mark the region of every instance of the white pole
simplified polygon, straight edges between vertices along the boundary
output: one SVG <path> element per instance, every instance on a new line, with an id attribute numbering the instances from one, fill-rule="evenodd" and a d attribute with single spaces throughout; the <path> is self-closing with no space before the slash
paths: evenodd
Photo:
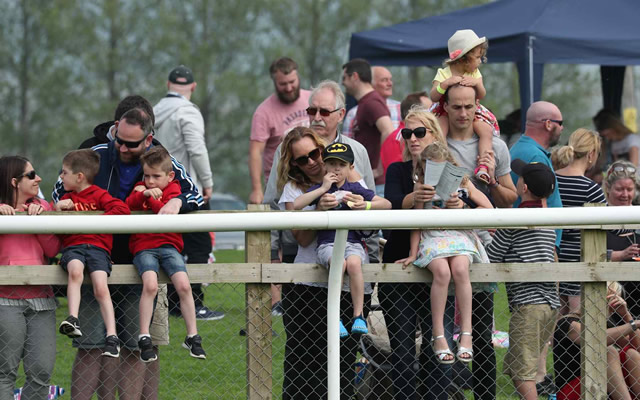
<path id="1" fill-rule="evenodd" d="M 328 363 L 327 367 L 328 377 L 328 400 L 340 400 L 340 342 L 339 331 L 340 309 L 341 292 L 342 288 L 343 266 L 348 230 L 339 228 L 336 232 L 328 279 L 327 324 L 327 339 L 328 347 L 327 351 Z"/>
<path id="2" fill-rule="evenodd" d="M 640 207 L 634 206 L 603 207 L 596 210 L 579 207 L 572 208 L 517 209 L 411 210 L 378 210 L 342 212 L 338 211 L 288 212 L 198 213 L 174 215 L 139 215 L 117 216 L 87 215 L 50 215 L 30 216 L 24 215 L 0 216 L 0 234 L 47 233 L 129 233 L 235 231 L 261 231 L 277 229 L 310 229 L 314 230 L 359 229 L 472 228 L 524 227 L 529 226 L 572 227 L 640 224 Z"/>
<path id="3" fill-rule="evenodd" d="M 530 99 L 529 97 L 530 102 L 529 107 L 534 101 L 534 76 L 533 65 L 534 67 L 533 58 L 534 54 L 533 53 L 533 43 L 535 39 L 535 36 L 529 36 L 529 43 L 528 47 L 529 57 L 529 73 Z"/>

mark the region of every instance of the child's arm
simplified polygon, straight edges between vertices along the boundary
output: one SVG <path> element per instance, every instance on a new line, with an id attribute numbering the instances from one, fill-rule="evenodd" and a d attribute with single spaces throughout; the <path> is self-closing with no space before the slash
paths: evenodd
<path id="1" fill-rule="evenodd" d="M 462 76 L 453 76 L 441 82 L 436 80 L 433 81 L 432 90 L 431 88 L 430 95 L 432 102 L 438 102 L 448 88 L 457 84 L 463 80 Z M 440 87 L 440 91 L 438 91 L 438 86 Z"/>
<path id="2" fill-rule="evenodd" d="M 98 200 L 98 205 L 99 209 L 104 210 L 104 215 L 127 215 L 131 214 L 130 210 L 126 203 L 119 199 L 113 197 L 106 191 L 104 191 Z"/>
<path id="3" fill-rule="evenodd" d="M 126 198 L 125 202 L 130 209 L 131 210 L 144 210 L 144 205 L 146 198 L 143 193 L 147 188 L 143 185 L 137 184 L 134 188 L 131 194 Z"/>
<path id="4" fill-rule="evenodd" d="M 331 173 L 327 173 L 324 177 L 323 182 L 321 186 L 313 190 L 311 190 L 303 194 L 294 200 L 294 210 L 300 210 L 309 205 L 328 191 L 333 183 L 337 182 L 337 178 L 335 174 Z"/>
<path id="5" fill-rule="evenodd" d="M 60 200 L 55 204 L 55 210 L 58 211 L 70 210 L 74 210 L 75 206 L 73 200 L 69 198 L 64 199 Z"/>
<path id="6" fill-rule="evenodd" d="M 467 182 L 464 186 L 467 190 L 469 194 L 469 198 L 477 205 L 477 208 L 494 208 L 490 201 L 484 193 L 477 189 L 473 183 L 468 179 Z"/>
<path id="7" fill-rule="evenodd" d="M 178 185 L 169 184 L 163 191 L 157 188 L 144 190 L 143 194 L 147 199 L 147 203 L 153 212 L 157 215 L 164 205 L 168 203 L 168 201 L 180 195 L 181 193 Z M 160 190 L 160 195 L 158 196 L 157 190 Z"/>
<path id="8" fill-rule="evenodd" d="M 390 201 L 386 199 L 376 195 L 369 201 L 365 201 L 364 199 L 354 202 L 349 208 L 356 210 L 381 209 L 391 209 L 392 207 Z M 366 204 L 370 202 L 370 205 Z"/>
<path id="9" fill-rule="evenodd" d="M 420 237 L 420 230 L 412 230 L 410 237 L 410 253 L 408 257 L 400 260 L 397 260 L 396 263 L 403 263 L 403 269 L 405 269 L 414 262 L 417 258 L 417 254 L 419 245 Z"/>

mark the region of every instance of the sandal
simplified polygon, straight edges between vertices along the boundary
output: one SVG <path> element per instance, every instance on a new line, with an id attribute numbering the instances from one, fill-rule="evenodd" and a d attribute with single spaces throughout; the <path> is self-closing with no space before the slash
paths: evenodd
<path id="1" fill-rule="evenodd" d="M 460 339 L 463 334 L 472 338 L 472 336 L 471 332 L 461 332 L 456 341 L 457 345 L 457 349 L 456 358 L 461 362 L 466 363 L 470 363 L 473 359 L 473 349 L 460 346 Z M 461 356 L 465 354 L 469 355 L 467 356 L 469 357 L 463 357 Z"/>
<path id="2" fill-rule="evenodd" d="M 487 184 L 491 183 L 491 178 L 488 172 L 488 168 L 484 165 L 479 165 L 475 168 L 474 173 L 475 177 L 481 181 Z"/>
<path id="3" fill-rule="evenodd" d="M 431 346 L 434 353 L 439 363 L 444 364 L 453 364 L 455 360 L 454 354 L 451 351 L 448 346 L 444 349 L 436 350 L 435 345 L 435 340 L 442 339 L 446 341 L 444 335 L 436 336 L 431 338 Z M 452 358 L 447 359 L 448 355 Z"/>

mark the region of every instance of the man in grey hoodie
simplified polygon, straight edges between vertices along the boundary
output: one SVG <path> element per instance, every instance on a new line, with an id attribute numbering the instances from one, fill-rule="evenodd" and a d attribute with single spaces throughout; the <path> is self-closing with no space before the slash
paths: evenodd
<path id="1" fill-rule="evenodd" d="M 209 209 L 208 202 L 212 193 L 213 182 L 205 136 L 204 120 L 198 107 L 190 101 L 192 95 L 197 86 L 191 70 L 183 65 L 179 65 L 170 72 L 167 83 L 168 91 L 167 95 L 154 106 L 155 124 L 155 136 L 169 152 L 175 158 L 183 165 L 197 186 L 205 201 L 202 209 Z M 183 233 L 184 245 L 184 253 L 187 257 L 187 263 L 194 263 L 203 264 L 207 263 L 211 249 L 211 241 L 208 233 L 204 232 Z M 196 307 L 196 317 L 200 320 L 216 320 L 225 317 L 223 313 L 210 310 L 203 305 L 203 296 L 201 285 L 193 284 L 192 290 Z M 169 292 L 169 311 L 179 316 L 179 298 L 171 286 Z"/>

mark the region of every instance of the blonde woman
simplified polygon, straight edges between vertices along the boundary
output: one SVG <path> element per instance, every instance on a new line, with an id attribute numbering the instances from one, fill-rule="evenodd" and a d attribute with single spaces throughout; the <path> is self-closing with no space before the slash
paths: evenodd
<path id="1" fill-rule="evenodd" d="M 555 150 L 552 155 L 552 159 L 556 168 L 556 173 L 558 188 L 564 207 L 581 207 L 586 203 L 606 203 L 604 193 L 598 184 L 584 175 L 594 166 L 598 158 L 601 144 L 601 138 L 597 132 L 583 128 L 579 128 L 571 134 L 567 145 Z M 581 249 L 581 241 L 580 230 L 574 229 L 563 229 L 558 258 L 560 262 L 575 262 L 580 261 Z M 580 307 L 580 282 L 561 282 L 559 289 L 562 305 L 560 313 L 577 312 Z"/>

